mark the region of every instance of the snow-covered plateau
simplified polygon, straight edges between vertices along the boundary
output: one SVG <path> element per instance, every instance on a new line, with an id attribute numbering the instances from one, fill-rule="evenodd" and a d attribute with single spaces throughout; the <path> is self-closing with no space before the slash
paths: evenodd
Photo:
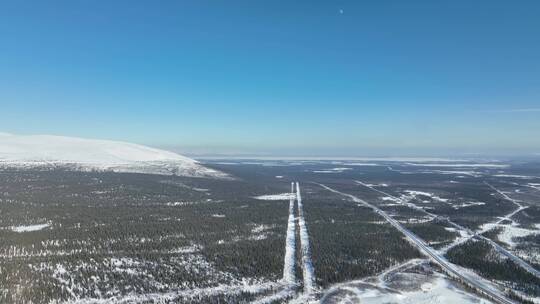
<path id="1" fill-rule="evenodd" d="M 225 173 L 205 167 L 194 160 L 175 153 L 131 143 L 47 135 L 14 135 L 0 132 L 0 168 L 62 168 L 81 171 L 107 171 L 129 173 L 140 173 L 200 177 L 224 178 L 228 177 Z"/>

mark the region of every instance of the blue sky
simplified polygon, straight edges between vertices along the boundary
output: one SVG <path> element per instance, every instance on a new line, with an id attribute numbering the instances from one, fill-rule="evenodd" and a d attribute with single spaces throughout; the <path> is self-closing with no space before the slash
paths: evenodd
<path id="1" fill-rule="evenodd" d="M 70 1 L 4 1 L 0 3 L 0 131 L 21 134 L 52 134 L 121 140 L 197 153 L 343 154 L 352 155 L 411 153 L 540 153 L 540 1 L 145 1 Z"/>

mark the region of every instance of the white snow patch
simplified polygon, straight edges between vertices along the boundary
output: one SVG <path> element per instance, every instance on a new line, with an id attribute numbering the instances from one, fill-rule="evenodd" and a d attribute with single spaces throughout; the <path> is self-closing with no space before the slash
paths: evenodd
<path id="1" fill-rule="evenodd" d="M 510 166 L 506 164 L 481 163 L 450 163 L 452 164 L 446 163 L 406 163 L 406 165 L 411 166 L 432 167 L 450 167 L 465 168 L 469 167 L 474 168 L 506 168 Z"/>
<path id="2" fill-rule="evenodd" d="M 333 168 L 330 170 L 337 171 L 341 171 L 352 170 L 352 168 L 342 167 L 335 167 L 337 168 Z"/>
<path id="3" fill-rule="evenodd" d="M 535 229 L 529 229 L 517 227 L 513 225 L 505 225 L 493 223 L 486 223 L 488 224 L 483 224 L 480 228 L 481 231 L 487 231 L 499 226 L 502 230 L 498 235 L 498 239 L 502 242 L 506 243 L 513 248 L 518 244 L 514 240 L 514 238 L 523 237 L 527 237 L 525 236 L 540 234 L 540 224 L 535 224 Z"/>
<path id="4" fill-rule="evenodd" d="M 314 173 L 341 173 L 348 170 L 352 170 L 352 168 L 340 167 L 336 167 L 338 168 L 334 168 L 325 170 L 317 170 L 311 171 Z"/>
<path id="5" fill-rule="evenodd" d="M 170 207 L 185 206 L 197 204 L 197 202 L 187 201 L 178 201 L 174 202 L 167 202 L 165 205 Z"/>
<path id="6" fill-rule="evenodd" d="M 518 175 L 512 174 L 496 174 L 495 177 L 504 177 L 511 178 L 528 179 L 534 179 L 539 177 L 533 176 Z"/>
<path id="7" fill-rule="evenodd" d="M 334 294 L 338 289 L 344 292 L 335 303 L 352 303 L 375 304 L 387 303 L 391 304 L 395 303 L 414 304 L 470 304 L 475 303 L 486 304 L 491 302 L 485 299 L 480 298 L 475 295 L 459 289 L 454 286 L 449 280 L 441 276 L 437 277 L 422 284 L 419 289 L 399 292 L 393 289 L 389 289 L 382 287 L 365 284 L 358 286 L 353 283 L 348 285 L 340 284 L 341 286 L 330 289 Z"/>
<path id="8" fill-rule="evenodd" d="M 295 156 L 291 157 L 283 156 L 230 156 L 215 156 L 197 157 L 200 159 L 223 160 L 277 160 L 281 161 L 285 160 L 308 161 L 356 161 L 367 162 L 376 161 L 399 162 L 464 162 L 468 160 L 462 159 L 439 158 L 431 157 L 339 157 L 335 156 L 323 157 L 317 157 Z"/>
<path id="9" fill-rule="evenodd" d="M 457 178 L 464 178 L 465 176 L 478 177 L 482 176 L 482 173 L 474 171 L 467 171 L 459 170 L 461 171 L 453 170 L 433 170 L 431 171 L 426 171 L 426 173 L 435 173 L 449 175 L 453 175 L 451 174 L 458 175 Z"/>
<path id="10" fill-rule="evenodd" d="M 191 254 L 199 252 L 202 248 L 202 246 L 197 245 L 193 245 L 191 246 L 186 246 L 173 249 L 169 251 L 169 253 L 186 254 Z"/>
<path id="11" fill-rule="evenodd" d="M 379 164 L 375 163 L 365 163 L 354 162 L 350 163 L 343 163 L 343 165 L 352 166 L 380 166 Z"/>
<path id="12" fill-rule="evenodd" d="M 454 209 L 467 208 L 465 207 L 477 206 L 484 205 L 487 203 L 483 202 L 464 202 L 459 204 L 455 204 L 452 206 Z"/>
<path id="13" fill-rule="evenodd" d="M 11 230 L 18 233 L 27 232 L 38 231 L 50 226 L 50 224 L 48 223 L 46 224 L 27 225 L 25 226 L 13 226 L 12 225 Z"/>
<path id="14" fill-rule="evenodd" d="M 67 301 L 66 303 L 75 304 L 107 304 L 116 303 L 120 304 L 147 303 L 172 303 L 182 302 L 189 300 L 192 302 L 203 297 L 210 297 L 220 295 L 237 295 L 243 293 L 256 294 L 271 290 L 278 288 L 280 284 L 273 282 L 265 282 L 255 283 L 251 282 L 246 279 L 238 283 L 232 284 L 220 284 L 216 286 L 210 287 L 187 289 L 182 289 L 170 291 L 142 294 L 131 293 L 126 295 L 122 295 L 106 298 L 85 298 Z"/>
<path id="15" fill-rule="evenodd" d="M 280 193 L 282 194 L 263 195 L 254 197 L 255 199 L 264 200 L 288 200 L 292 199 L 296 197 L 294 193 Z"/>
<path id="16" fill-rule="evenodd" d="M 538 183 L 528 183 L 527 186 L 535 189 L 540 191 L 540 184 Z"/>
<path id="17" fill-rule="evenodd" d="M 434 200 L 442 202 L 446 202 L 450 201 L 448 199 L 442 198 L 434 194 L 427 192 L 420 191 L 406 190 L 405 192 L 409 194 L 411 196 L 422 196 L 429 197 Z"/>

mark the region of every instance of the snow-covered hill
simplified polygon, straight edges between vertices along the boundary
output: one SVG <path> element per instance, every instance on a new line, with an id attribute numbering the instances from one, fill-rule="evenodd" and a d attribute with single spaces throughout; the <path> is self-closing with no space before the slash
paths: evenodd
<path id="1" fill-rule="evenodd" d="M 216 177 L 221 178 L 228 176 L 224 173 L 205 167 L 194 160 L 175 153 L 130 143 L 102 140 L 97 140 L 47 135 L 37 135 L 21 136 L 4 133 L 0 133 L 0 167 L 47 168 L 53 168 L 57 167 L 87 171 L 91 170 L 172 175 L 200 177 Z"/>

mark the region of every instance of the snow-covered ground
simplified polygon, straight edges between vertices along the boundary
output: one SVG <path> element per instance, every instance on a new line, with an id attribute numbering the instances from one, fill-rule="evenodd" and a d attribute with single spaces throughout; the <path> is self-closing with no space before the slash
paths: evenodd
<path id="1" fill-rule="evenodd" d="M 496 174 L 493 176 L 498 177 L 516 178 L 521 179 L 534 179 L 539 177 L 533 176 L 520 175 L 512 174 Z"/>
<path id="2" fill-rule="evenodd" d="M 469 202 L 463 202 L 458 204 L 454 204 L 453 207 L 454 209 L 458 209 L 463 208 L 474 206 L 481 206 L 486 204 L 485 202 L 481 202 L 471 201 Z"/>
<path id="3" fill-rule="evenodd" d="M 335 167 L 337 168 L 333 168 L 325 170 L 317 170 L 311 171 L 314 173 L 341 173 L 348 170 L 352 170 L 351 168 L 341 167 Z"/>
<path id="4" fill-rule="evenodd" d="M 375 163 L 367 163 L 355 162 L 351 162 L 349 163 L 343 163 L 343 165 L 352 166 L 380 166 L 379 164 Z"/>
<path id="5" fill-rule="evenodd" d="M 194 244 L 190 246 L 181 247 L 174 251 L 175 257 L 162 263 L 156 263 L 143 258 L 131 257 L 107 257 L 101 262 L 91 260 L 68 263 L 60 263 L 56 261 L 32 261 L 27 265 L 35 272 L 50 275 L 53 281 L 70 295 L 70 299 L 66 301 L 54 301 L 54 303 L 102 304 L 123 303 L 194 303 L 203 298 L 210 298 L 222 295 L 238 295 L 242 293 L 256 294 L 277 289 L 282 284 L 261 279 L 238 277 L 228 272 L 220 271 L 200 253 L 201 246 Z M 124 292 L 120 289 L 112 288 L 103 292 L 99 285 L 104 282 L 110 282 L 112 275 L 120 275 L 118 274 L 137 279 L 145 279 L 146 283 L 153 287 L 154 292 Z M 154 276 L 152 272 L 158 266 L 163 273 L 185 272 L 205 274 L 212 282 L 205 283 L 188 281 L 168 282 L 159 277 Z M 86 280 L 80 275 L 81 271 L 96 271 L 100 269 L 90 280 Z"/>
<path id="6" fill-rule="evenodd" d="M 518 227 L 517 228 L 517 224 L 507 225 L 492 223 L 484 224 L 480 227 L 481 231 L 487 231 L 491 230 L 496 227 L 502 228 L 501 232 L 497 236 L 500 241 L 503 242 L 512 248 L 516 246 L 517 244 L 513 238 L 525 237 L 531 235 L 540 234 L 540 224 L 535 225 L 536 229 L 529 229 Z"/>
<path id="7" fill-rule="evenodd" d="M 199 159 L 222 160 L 262 160 L 266 161 L 271 160 L 276 160 L 283 161 L 281 160 L 310 161 L 356 161 L 369 162 L 373 161 L 396 162 L 433 162 L 446 163 L 459 162 L 461 163 L 469 161 L 465 159 L 449 158 L 425 157 L 344 157 L 336 156 L 320 157 L 298 156 L 247 156 L 225 155 L 221 155 L 219 156 L 204 156 L 198 157 Z"/>
<path id="8" fill-rule="evenodd" d="M 38 231 L 50 226 L 50 224 L 46 223 L 48 224 L 41 224 L 21 226 L 14 226 L 10 227 L 12 231 L 20 233 L 25 232 L 27 232 Z"/>
<path id="9" fill-rule="evenodd" d="M 254 197 L 255 199 L 264 200 L 288 200 L 296 198 L 296 194 L 292 193 L 283 193 L 279 194 L 263 195 Z"/>
<path id="10" fill-rule="evenodd" d="M 0 133 L 0 167 L 10 167 L 31 168 L 40 167 L 49 168 L 60 167 L 86 171 L 94 170 L 133 173 L 142 173 L 202 177 L 228 177 L 223 173 L 203 166 L 194 160 L 171 152 L 130 143 L 105 140 L 99 140 L 47 135 L 15 135 Z"/>
<path id="11" fill-rule="evenodd" d="M 456 177 L 464 176 L 479 177 L 483 176 L 481 172 L 474 171 L 468 170 L 470 171 L 458 170 L 432 170 L 428 171 L 422 171 L 422 173 L 432 173 L 436 174 L 455 175 L 459 175 Z"/>
<path id="12" fill-rule="evenodd" d="M 540 190 L 540 183 L 528 183 L 527 185 L 529 186 Z"/>
<path id="13" fill-rule="evenodd" d="M 474 168 L 506 168 L 510 166 L 506 164 L 484 163 L 430 163 L 406 163 L 406 165 L 410 166 L 431 167 L 446 167 L 467 168 L 467 167 Z"/>
<path id="14" fill-rule="evenodd" d="M 428 197 L 434 200 L 441 202 L 448 202 L 448 199 L 444 198 L 442 198 L 434 194 L 428 192 L 420 191 L 407 190 L 403 192 L 405 192 L 410 196 L 414 197 L 419 196 L 423 196 Z"/>
<path id="15" fill-rule="evenodd" d="M 322 299 L 321 303 L 333 304 L 344 303 L 352 303 L 379 304 L 384 303 L 391 304 L 395 303 L 426 304 L 460 304 L 479 303 L 484 304 L 491 303 L 490 301 L 480 298 L 457 287 L 450 281 L 441 275 L 429 276 L 411 273 L 402 273 L 398 274 L 402 291 L 395 288 L 385 288 L 385 284 L 377 285 L 360 282 L 355 282 L 340 284 L 330 289 Z"/>

